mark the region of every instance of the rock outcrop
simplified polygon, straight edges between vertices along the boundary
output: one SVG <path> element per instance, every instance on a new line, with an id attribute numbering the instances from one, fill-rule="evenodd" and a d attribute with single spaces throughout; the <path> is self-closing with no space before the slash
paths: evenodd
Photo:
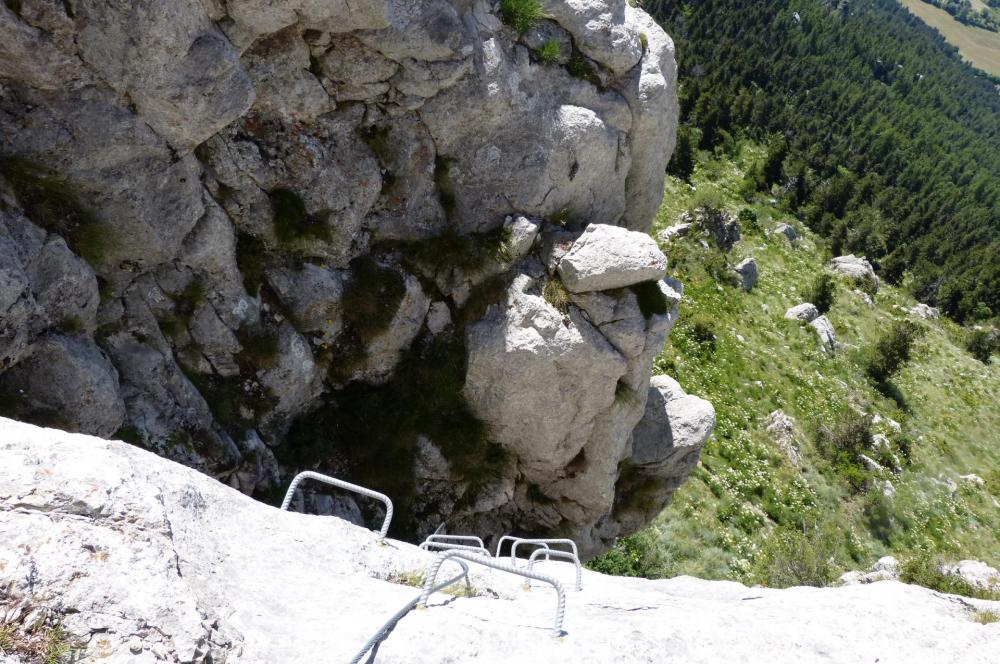
<path id="1" fill-rule="evenodd" d="M 706 236 L 710 237 L 715 245 L 720 251 L 729 252 L 742 235 L 741 223 L 730 210 L 699 207 L 693 210 L 682 213 L 678 220 L 680 225 L 691 224 L 703 231 Z"/>
<path id="2" fill-rule="evenodd" d="M 803 303 L 788 309 L 784 315 L 784 318 L 790 320 L 796 320 L 801 322 L 810 323 L 820 316 L 818 308 L 813 303 Z"/>
<path id="3" fill-rule="evenodd" d="M 758 268 L 756 261 L 753 257 L 748 257 L 734 266 L 733 270 L 740 287 L 745 291 L 750 292 L 756 285 L 759 277 Z"/>
<path id="4" fill-rule="evenodd" d="M 865 257 L 859 257 L 852 254 L 847 255 L 834 258 L 830 263 L 830 267 L 839 273 L 846 276 L 853 281 L 860 284 L 867 284 L 875 291 L 879 289 L 880 281 L 871 264 Z"/>
<path id="5" fill-rule="evenodd" d="M 821 347 L 826 353 L 834 353 L 837 348 L 836 334 L 832 324 L 826 315 L 822 315 L 809 322 L 809 326 L 815 330 Z"/>
<path id="6" fill-rule="evenodd" d="M 296 469 L 318 468 L 395 493 L 407 535 L 426 533 L 450 518 L 494 535 L 515 525 L 537 533 L 573 533 L 591 554 L 630 529 L 615 519 L 632 431 L 643 417 L 653 359 L 677 316 L 678 291 L 663 281 L 667 260 L 647 233 L 663 195 L 663 171 L 673 149 L 678 113 L 673 43 L 651 18 L 624 0 L 545 2 L 543 17 L 526 31 L 504 24 L 497 3 L 435 0 L 165 2 L 112 4 L 83 0 L 66 5 L 25 0 L 0 6 L 0 414 L 123 439 L 211 474 L 245 493 L 267 498 Z M 309 490 L 303 503 L 310 509 L 364 512 Z M 553 43 L 560 51 L 554 60 L 539 55 Z M 735 229 L 724 219 L 725 243 Z"/>
<path id="7" fill-rule="evenodd" d="M 348 662 L 395 612 L 420 593 L 409 585 L 420 579 L 435 556 L 394 539 L 379 547 L 375 534 L 335 518 L 284 512 L 248 498 L 213 479 L 129 445 L 0 420 L 0 617 L 8 644 L 0 655 L 3 664 L 23 664 L 16 645 L 31 636 L 61 630 L 63 643 L 74 649 L 73 660 L 86 664 L 152 664 L 162 662 L 269 664 L 276 662 Z M 543 586 L 524 593 L 521 578 L 471 565 L 473 597 L 433 594 L 426 610 L 406 614 L 378 647 L 375 662 L 425 664 L 447 661 L 516 662 L 600 661 L 608 663 L 758 661 L 764 652 L 771 661 L 960 661 L 973 664 L 994 662 L 1000 625 L 974 623 L 974 611 L 1000 610 L 1000 603 L 950 596 L 893 581 L 836 588 L 770 589 L 682 577 L 658 581 L 610 577 L 584 570 L 581 592 L 569 591 L 573 568 L 561 562 L 540 563 L 541 569 L 566 583 L 564 638 L 551 638 L 556 595 Z M 440 578 L 454 575 L 458 567 L 446 562 Z"/>

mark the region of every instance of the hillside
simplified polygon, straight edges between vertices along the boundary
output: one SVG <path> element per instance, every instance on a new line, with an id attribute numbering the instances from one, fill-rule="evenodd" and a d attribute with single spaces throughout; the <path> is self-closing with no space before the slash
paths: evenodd
<path id="1" fill-rule="evenodd" d="M 664 0 L 647 4 L 677 40 L 682 123 L 675 163 L 690 144 L 705 150 L 722 146 L 743 132 L 770 150 L 745 186 L 777 198 L 781 206 L 822 235 L 833 239 L 841 253 L 864 253 L 886 281 L 906 287 L 916 297 L 962 322 L 988 318 L 1000 312 L 1000 175 L 1000 97 L 993 83 L 960 59 L 955 48 L 894 0 L 827 2 L 816 0 L 766 0 L 749 4 L 728 0 L 691 3 Z"/>
<path id="2" fill-rule="evenodd" d="M 978 68 L 995 76 L 1000 76 L 1000 33 L 961 23 L 942 9 L 921 0 L 899 0 L 903 5 L 931 27 L 939 31 L 947 41 L 957 47 L 962 56 Z M 993 10 L 996 16 L 1000 14 L 997 10 Z M 987 7 L 981 4 L 980 10 Z"/>
<path id="3" fill-rule="evenodd" d="M 469 563 L 471 587 L 454 585 L 430 596 L 426 609 L 406 613 L 371 652 L 362 646 L 413 598 L 435 556 L 396 539 L 379 546 L 375 534 L 334 517 L 283 512 L 251 499 L 205 475 L 131 446 L 0 419 L 0 661 L 4 664 L 49 664 L 56 662 L 239 664 L 372 661 L 383 664 L 465 662 L 715 663 L 723 659 L 790 663 L 805 661 L 949 661 L 958 656 L 967 664 L 993 662 L 1000 623 L 980 624 L 1000 610 L 1000 602 L 966 600 L 891 581 L 842 588 L 771 590 L 683 577 L 666 581 L 615 578 L 584 571 L 581 591 L 572 590 L 572 566 L 560 562 L 541 563 L 538 568 L 566 587 L 561 637 L 553 639 L 556 593 L 538 582 L 526 593 L 520 577 Z M 455 563 L 444 563 L 439 580 L 455 577 Z"/>
<path id="4" fill-rule="evenodd" d="M 911 562 L 913 574 L 937 559 L 981 558 L 996 567 L 1000 559 L 1000 364 L 983 365 L 965 350 L 966 331 L 947 319 L 927 320 L 910 312 L 917 302 L 902 289 L 883 283 L 870 308 L 864 294 L 843 277 L 836 277 L 836 298 L 827 315 L 844 347 L 831 354 L 823 351 L 812 328 L 784 318 L 785 310 L 804 301 L 831 255 L 827 243 L 762 196 L 748 204 L 739 193 L 743 177 L 767 151 L 742 142 L 731 155 L 702 153 L 690 184 L 670 177 L 654 233 L 676 223 L 681 212 L 705 204 L 757 216 L 757 228 L 744 222 L 744 236 L 726 256 L 697 233 L 663 243 L 672 274 L 686 283 L 682 318 L 655 365 L 674 376 L 688 389 L 713 401 L 719 426 L 702 453 L 702 464 L 653 527 L 624 543 L 597 564 L 602 569 L 628 570 L 620 554 L 639 551 L 646 562 L 630 569 L 651 576 L 685 574 L 782 586 L 831 583 L 845 570 L 864 568 L 886 553 Z M 890 383 L 878 385 L 864 374 L 864 352 L 898 320 L 913 320 L 926 333 L 916 344 L 912 361 Z M 887 467 L 873 472 L 857 459 L 831 454 L 823 440 L 848 435 L 885 435 L 889 448 L 881 452 L 870 438 L 861 451 Z M 729 267 L 752 255 L 761 277 L 749 294 L 731 285 Z M 783 447 L 779 433 L 768 431 L 771 413 L 780 409 L 796 422 Z M 802 238 L 794 243 L 771 231 L 780 221 L 792 223 Z M 868 419 L 871 430 L 859 434 L 851 425 Z M 795 448 L 802 461 L 791 460 L 787 447 Z"/>

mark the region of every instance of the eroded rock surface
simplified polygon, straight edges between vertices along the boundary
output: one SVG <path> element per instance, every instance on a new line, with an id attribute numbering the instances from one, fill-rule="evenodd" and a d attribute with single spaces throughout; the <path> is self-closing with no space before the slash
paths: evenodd
<path id="1" fill-rule="evenodd" d="M 120 438 L 207 472 L 246 493 L 268 498 L 296 470 L 315 467 L 394 491 L 412 536 L 453 518 L 492 536 L 516 525 L 540 533 L 571 532 L 593 553 L 627 530 L 613 515 L 630 434 L 643 415 L 651 364 L 678 313 L 679 292 L 663 280 L 667 261 L 647 232 L 662 198 L 664 169 L 673 149 L 678 112 L 673 42 L 647 14 L 623 0 L 545 2 L 544 18 L 522 35 L 500 21 L 496 3 L 440 0 L 268 1 L 121 3 L 24 1 L 0 5 L 0 403 L 7 415 Z M 355 513 L 314 491 L 303 502 L 307 509 Z M 550 41 L 561 47 L 554 64 L 544 65 L 538 51 Z"/>
<path id="2" fill-rule="evenodd" d="M 283 512 L 251 499 L 202 474 L 129 445 L 0 420 L 0 614 L 15 642 L 33 626 L 44 633 L 60 625 L 78 663 L 147 664 L 162 662 L 269 664 L 276 662 L 348 662 L 396 611 L 420 593 L 408 584 L 425 572 L 435 556 L 394 539 L 379 547 L 376 534 L 334 517 Z M 892 581 L 827 588 L 770 589 L 687 577 L 656 581 L 610 577 L 584 569 L 581 592 L 569 591 L 573 567 L 561 562 L 541 562 L 539 568 L 567 585 L 564 638 L 551 638 L 556 595 L 539 585 L 524 593 L 521 578 L 471 565 L 473 597 L 432 594 L 427 609 L 407 614 L 378 648 L 375 662 L 429 664 L 445 661 L 522 662 L 600 661 L 610 663 L 759 661 L 762 653 L 774 662 L 829 661 L 929 662 L 959 659 L 970 664 L 994 663 L 1000 625 L 974 622 L 974 611 L 1000 611 L 1000 603 L 951 596 Z M 0 655 L 5 664 L 22 664 L 16 651 Z M 442 579 L 457 573 L 455 564 L 445 563 Z"/>

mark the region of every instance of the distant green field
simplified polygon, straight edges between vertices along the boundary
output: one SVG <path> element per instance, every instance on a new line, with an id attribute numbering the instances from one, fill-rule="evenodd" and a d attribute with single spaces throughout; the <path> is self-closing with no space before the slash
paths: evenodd
<path id="1" fill-rule="evenodd" d="M 940 32 L 948 42 L 958 47 L 962 55 L 975 66 L 994 75 L 1000 76 L 1000 34 L 960 23 L 943 10 L 920 0 L 900 0 L 901 4 L 927 24 Z M 982 4 L 973 0 L 974 5 L 978 10 Z"/>

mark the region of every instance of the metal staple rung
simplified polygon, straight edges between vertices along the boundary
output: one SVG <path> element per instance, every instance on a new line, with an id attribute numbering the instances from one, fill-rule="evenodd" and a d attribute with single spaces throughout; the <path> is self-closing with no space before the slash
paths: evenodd
<path id="1" fill-rule="evenodd" d="M 495 557 L 499 558 L 501 549 L 504 542 L 509 541 L 515 542 L 524 538 L 509 535 L 505 535 L 500 537 L 497 543 L 497 549 L 495 555 Z M 547 549 L 549 548 L 547 544 L 540 544 L 541 548 Z"/>
<path id="2" fill-rule="evenodd" d="M 565 551 L 556 550 L 537 549 L 530 554 L 528 565 L 528 571 L 533 570 L 535 562 L 539 556 L 544 555 L 548 561 L 552 558 L 561 558 L 575 563 L 576 577 L 576 591 L 582 590 L 582 566 L 578 557 L 574 553 Z M 531 587 L 530 578 L 526 586 Z"/>
<path id="3" fill-rule="evenodd" d="M 578 550 L 575 541 L 568 539 L 534 538 L 521 538 L 504 536 L 513 540 L 511 547 L 511 558 L 512 564 L 516 564 L 517 559 L 516 554 L 517 547 L 522 544 L 545 545 L 568 545 L 571 549 L 575 557 L 579 559 Z"/>
<path id="4" fill-rule="evenodd" d="M 426 606 L 433 589 L 433 583 L 443 563 L 450 558 L 457 558 L 482 565 L 488 567 L 550 584 L 554 587 L 557 593 L 557 606 L 553 636 L 563 636 L 562 628 L 565 612 L 565 592 L 561 583 L 555 578 L 529 569 L 519 568 L 496 559 L 454 549 L 440 554 L 428 569 L 423 591 L 418 602 L 420 606 Z"/>
<path id="5" fill-rule="evenodd" d="M 484 547 L 456 544 L 438 541 L 425 541 L 417 547 L 424 550 L 436 549 L 453 550 L 470 551 L 479 553 L 491 557 L 490 552 Z"/>
<path id="6" fill-rule="evenodd" d="M 310 479 L 325 483 L 381 501 L 386 507 L 386 514 L 379 535 L 379 542 L 384 540 L 392 518 L 394 510 L 391 499 L 386 495 L 346 481 L 311 471 L 304 471 L 295 476 L 288 488 L 280 509 L 287 510 L 294 494 L 301 481 L 305 479 Z"/>
<path id="7" fill-rule="evenodd" d="M 484 541 L 479 536 L 439 534 L 435 533 L 428 536 L 424 542 L 437 541 L 473 542 L 477 544 L 479 548 L 485 549 Z"/>

